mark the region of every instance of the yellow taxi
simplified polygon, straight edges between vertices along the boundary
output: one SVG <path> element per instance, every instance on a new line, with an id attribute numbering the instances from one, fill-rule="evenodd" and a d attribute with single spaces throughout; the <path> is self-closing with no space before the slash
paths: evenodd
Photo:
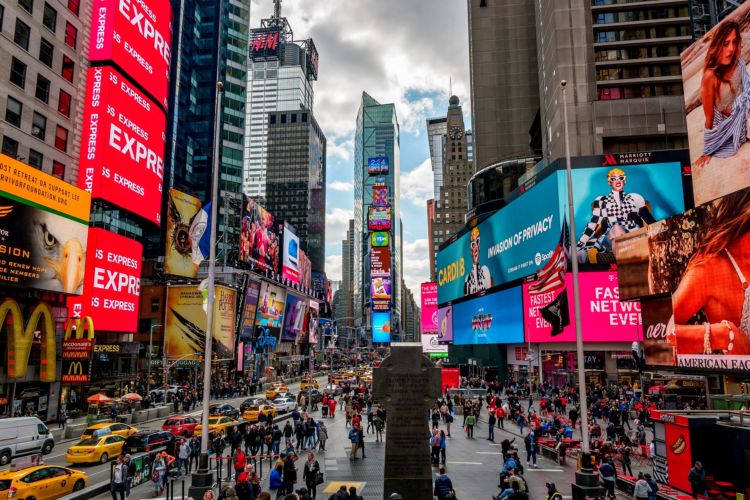
<path id="1" fill-rule="evenodd" d="M 273 406 L 265 404 L 259 405 L 250 405 L 243 413 L 242 417 L 244 421 L 251 422 L 256 422 L 259 420 L 259 416 L 261 412 L 267 417 L 276 417 L 278 411 Z"/>
<path id="2" fill-rule="evenodd" d="M 266 399 L 271 401 L 276 398 L 279 393 L 285 393 L 289 392 L 289 388 L 285 385 L 277 384 L 267 390 L 265 394 Z"/>
<path id="3" fill-rule="evenodd" d="M 300 383 L 300 391 L 305 391 L 311 388 L 318 389 L 319 389 L 319 383 L 314 379 L 310 380 L 302 380 Z"/>
<path id="4" fill-rule="evenodd" d="M 88 483 L 88 475 L 83 472 L 61 466 L 49 465 L 37 465 L 15 470 L 12 465 L 11 468 L 0 472 L 0 496 L 7 495 L 7 498 L 27 499 L 32 498 L 39 500 L 56 499 L 84 489 Z"/>
<path id="5" fill-rule="evenodd" d="M 71 464 L 90 463 L 98 462 L 102 463 L 106 463 L 109 459 L 114 458 L 121 454 L 126 441 L 124 437 L 117 435 L 109 435 L 101 437 L 94 437 L 82 440 L 68 449 L 66 453 L 66 461 Z"/>
<path id="6" fill-rule="evenodd" d="M 208 420 L 208 431 L 226 435 L 233 425 L 237 425 L 238 421 L 226 416 L 210 416 Z M 195 428 L 194 435 L 200 435 L 202 431 L 202 424 L 199 423 Z"/>
<path id="7" fill-rule="evenodd" d="M 110 422 L 104 423 L 94 424 L 86 428 L 80 438 L 82 440 L 92 438 L 96 438 L 109 435 L 116 435 L 124 437 L 122 438 L 127 438 L 134 434 L 138 431 L 137 428 L 131 426 L 123 423 L 117 423 Z"/>

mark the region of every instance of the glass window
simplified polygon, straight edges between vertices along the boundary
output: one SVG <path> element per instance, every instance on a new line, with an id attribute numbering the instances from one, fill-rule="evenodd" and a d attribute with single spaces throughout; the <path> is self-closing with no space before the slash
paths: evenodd
<path id="1" fill-rule="evenodd" d="M 51 85 L 50 81 L 41 75 L 38 75 L 36 84 L 35 97 L 41 101 L 48 103 L 49 101 L 50 85 Z"/>
<path id="2" fill-rule="evenodd" d="M 62 151 L 67 151 L 68 130 L 58 124 L 56 127 L 55 144 L 56 148 Z"/>
<path id="3" fill-rule="evenodd" d="M 40 42 L 39 59 L 41 62 L 51 68 L 53 65 L 53 60 L 54 48 L 53 44 L 46 40 L 47 39 L 42 38 Z"/>
<path id="4" fill-rule="evenodd" d="M 21 123 L 22 107 L 22 103 L 19 101 L 9 96 L 8 95 L 5 117 L 6 122 L 19 128 Z"/>
<path id="5" fill-rule="evenodd" d="M 46 126 L 47 120 L 45 116 L 35 111 L 34 111 L 33 115 L 32 126 L 32 136 L 44 141 L 46 136 Z"/>
<path id="6" fill-rule="evenodd" d="M 25 88 L 25 82 L 27 66 L 17 58 L 13 57 L 12 59 L 10 77 L 10 81 L 14 84 L 22 88 Z"/>
<path id="7" fill-rule="evenodd" d="M 75 65 L 72 59 L 66 56 L 63 56 L 63 61 L 61 75 L 67 80 L 71 82 L 73 81 L 74 69 Z"/>
<path id="8" fill-rule="evenodd" d="M 51 6 L 45 2 L 43 16 L 43 25 L 53 32 L 57 31 L 56 30 L 57 11 Z"/>
<path id="9" fill-rule="evenodd" d="M 42 170 L 43 162 L 43 154 L 33 149 L 29 149 L 29 156 L 28 161 L 29 165 Z"/>
<path id="10" fill-rule="evenodd" d="M 72 99 L 71 95 L 61 89 L 59 92 L 58 111 L 65 116 L 70 117 L 71 109 L 71 103 Z"/>
<path id="11" fill-rule="evenodd" d="M 58 161 L 53 161 L 53 164 L 52 175 L 60 179 L 64 179 L 65 168 L 65 164 L 62 163 Z"/>
<path id="12" fill-rule="evenodd" d="M 32 13 L 33 9 L 33 0 L 18 0 L 18 5 L 20 6 L 29 13 Z"/>
<path id="13" fill-rule="evenodd" d="M 65 43 L 72 48 L 76 48 L 77 40 L 77 34 L 78 32 L 76 27 L 69 22 L 66 22 L 65 39 Z"/>
<path id="14" fill-rule="evenodd" d="M 4 135 L 2 145 L 2 153 L 11 157 L 16 158 L 18 153 L 18 148 L 19 142 Z"/>
<path id="15" fill-rule="evenodd" d="M 72 12 L 77 15 L 79 14 L 80 2 L 80 0 L 68 0 L 68 9 Z"/>
<path id="16" fill-rule="evenodd" d="M 25 50 L 28 50 L 29 45 L 30 31 L 30 27 L 23 22 L 19 19 L 16 19 L 16 23 L 14 37 L 14 42 Z"/>

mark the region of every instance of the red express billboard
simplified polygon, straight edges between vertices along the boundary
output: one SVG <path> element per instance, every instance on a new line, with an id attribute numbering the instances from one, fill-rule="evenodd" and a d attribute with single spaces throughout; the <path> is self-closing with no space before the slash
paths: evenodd
<path id="1" fill-rule="evenodd" d="M 90 61 L 112 61 L 130 77 L 141 84 L 152 97 L 166 109 L 168 92 L 170 57 L 172 38 L 172 13 L 170 2 L 166 0 L 94 0 L 89 55 Z"/>
<path id="2" fill-rule="evenodd" d="M 73 317 L 92 317 L 96 331 L 137 332 L 142 256 L 143 246 L 136 241 L 99 228 L 89 228 L 88 245 L 86 257 L 86 271 L 83 291 L 83 295 L 69 298 L 68 307 Z"/>
<path id="3" fill-rule="evenodd" d="M 158 224 L 160 220 L 164 161 L 166 117 L 164 112 L 112 67 L 91 67 L 88 72 L 83 131 L 83 145 L 80 161 L 79 186 L 92 194 L 92 198 L 101 198 Z"/>

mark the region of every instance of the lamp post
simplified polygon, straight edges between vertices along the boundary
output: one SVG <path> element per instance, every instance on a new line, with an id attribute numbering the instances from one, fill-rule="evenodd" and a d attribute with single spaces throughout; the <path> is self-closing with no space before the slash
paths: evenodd
<path id="1" fill-rule="evenodd" d="M 152 324 L 150 330 L 149 346 L 148 357 L 148 367 L 147 390 L 147 394 L 149 394 L 151 389 L 150 386 L 151 375 L 152 361 L 153 334 L 154 328 L 157 327 L 164 326 L 161 324 Z"/>

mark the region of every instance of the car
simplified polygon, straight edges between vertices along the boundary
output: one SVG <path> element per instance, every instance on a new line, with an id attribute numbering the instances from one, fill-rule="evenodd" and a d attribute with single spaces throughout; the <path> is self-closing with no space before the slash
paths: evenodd
<path id="1" fill-rule="evenodd" d="M 153 389 L 149 392 L 151 399 L 163 399 L 169 394 L 173 395 L 178 394 L 181 390 L 185 390 L 182 386 L 176 385 L 171 385 L 166 387 L 160 387 Z"/>
<path id="2" fill-rule="evenodd" d="M 221 404 L 214 404 L 209 406 L 209 416 L 223 416 L 230 417 L 235 419 L 239 419 L 240 415 L 240 411 L 235 407 L 227 403 Z"/>
<path id="3" fill-rule="evenodd" d="M 299 400 L 299 397 L 303 395 L 305 396 L 306 404 L 311 403 L 316 403 L 314 402 L 320 403 L 322 400 L 322 393 L 316 389 L 301 391 L 296 399 Z"/>
<path id="4" fill-rule="evenodd" d="M 138 429 L 129 425 L 123 423 L 110 422 L 106 423 L 94 424 L 86 428 L 80 438 L 81 440 L 96 437 L 100 437 L 112 434 L 121 436 L 127 438 L 138 432 Z"/>
<path id="5" fill-rule="evenodd" d="M 297 408 L 297 403 L 295 398 L 281 397 L 274 400 L 272 404 L 274 409 L 275 409 L 280 413 L 284 413 L 292 411 Z"/>
<path id="6" fill-rule="evenodd" d="M 270 405 L 266 404 L 259 405 L 252 405 L 244 412 L 242 416 L 243 420 L 250 422 L 256 422 L 259 420 L 259 416 L 261 412 L 267 417 L 269 416 L 274 417 L 276 416 L 278 412 L 276 408 Z"/>
<path id="7" fill-rule="evenodd" d="M 265 394 L 266 398 L 271 401 L 276 398 L 278 393 L 283 393 L 289 392 L 289 389 L 286 385 L 276 384 L 267 390 Z"/>
<path id="8" fill-rule="evenodd" d="M 342 387 L 336 384 L 327 384 L 329 385 L 325 386 L 323 391 L 328 394 L 331 395 L 331 394 L 335 396 L 341 395 L 343 392 Z"/>
<path id="9" fill-rule="evenodd" d="M 140 431 L 128 438 L 125 445 L 126 452 L 131 453 L 135 453 L 149 451 L 163 446 L 167 446 L 174 442 L 175 437 L 171 432 L 160 430 L 143 430 L 145 431 Z"/>
<path id="10" fill-rule="evenodd" d="M 38 453 L 49 454 L 55 445 L 54 438 L 45 424 L 36 417 L 13 417 L 0 419 L 0 465 L 6 465 L 16 456 Z"/>
<path id="11" fill-rule="evenodd" d="M 62 497 L 85 488 L 88 483 L 88 475 L 83 472 L 65 467 L 53 465 L 37 465 L 16 470 L 12 467 L 0 472 L 0 495 L 8 498 L 50 500 Z"/>
<path id="12" fill-rule="evenodd" d="M 296 400 L 296 397 L 293 393 L 289 392 L 278 392 L 275 399 L 282 398 L 295 398 Z M 266 401 L 265 404 L 273 404 L 270 402 Z"/>
<path id="13" fill-rule="evenodd" d="M 253 405 L 268 404 L 268 400 L 264 397 L 260 396 L 255 396 L 257 397 L 252 397 L 245 400 L 240 404 L 240 412 L 244 413 L 248 407 Z"/>
<path id="14" fill-rule="evenodd" d="M 109 436 L 95 437 L 82 440 L 69 448 L 66 453 L 66 461 L 71 464 L 92 463 L 106 463 L 109 459 L 114 458 L 121 454 L 126 443 L 126 439 L 118 435 L 107 435 Z"/>
<path id="15" fill-rule="evenodd" d="M 186 437 L 194 435 L 195 428 L 198 423 L 195 418 L 187 416 L 175 416 L 166 420 L 162 426 L 163 430 L 171 432 L 175 436 L 179 436 Z"/>
<path id="16" fill-rule="evenodd" d="M 317 389 L 319 388 L 319 384 L 316 379 L 312 379 L 312 381 L 308 380 L 302 380 L 300 383 L 300 390 L 303 391 L 308 389 L 311 387 Z"/>
<path id="17" fill-rule="evenodd" d="M 226 435 L 228 433 L 228 429 L 237 424 L 238 421 L 229 417 L 223 416 L 210 416 L 208 420 L 208 428 L 209 432 L 212 432 Z M 199 423 L 196 427 L 194 431 L 196 435 L 200 435 L 202 431 L 202 424 Z"/>

